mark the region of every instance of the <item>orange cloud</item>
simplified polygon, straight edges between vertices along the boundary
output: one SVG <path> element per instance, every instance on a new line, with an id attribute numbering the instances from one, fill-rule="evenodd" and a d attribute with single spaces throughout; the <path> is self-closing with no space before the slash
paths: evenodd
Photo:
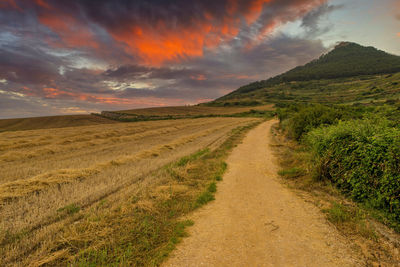
<path id="1" fill-rule="evenodd" d="M 255 0 L 257 1 L 253 1 L 249 6 L 248 9 L 244 15 L 246 19 L 247 24 L 252 24 L 258 17 L 261 14 L 262 10 L 264 4 L 269 2 L 272 0 Z"/>
<path id="2" fill-rule="evenodd" d="M 20 11 L 22 11 L 22 9 L 16 4 L 15 0 L 1 0 L 0 3 L 0 8 L 11 8 L 16 9 Z"/>
<path id="3" fill-rule="evenodd" d="M 103 96 L 91 95 L 84 93 L 69 92 L 67 91 L 61 90 L 54 86 L 55 87 L 47 87 L 43 88 L 43 92 L 45 93 L 45 97 L 53 99 L 67 98 L 80 101 L 84 101 L 96 103 L 100 103 L 112 105 L 146 106 L 163 106 L 168 105 L 164 102 L 167 100 L 160 98 L 153 97 L 131 98 L 122 98 L 107 96 Z M 168 104 L 173 103 L 179 105 L 184 104 L 184 100 L 180 99 L 168 99 Z M 26 95 L 35 95 L 28 92 Z"/>
<path id="4" fill-rule="evenodd" d="M 41 14 L 38 18 L 41 23 L 49 28 L 55 32 L 59 35 L 61 39 L 61 43 L 50 43 L 54 46 L 59 46 L 72 48 L 75 47 L 91 47 L 97 49 L 99 48 L 99 44 L 95 41 L 94 35 L 87 26 L 76 19 L 71 15 L 46 12 Z"/>
<path id="5" fill-rule="evenodd" d="M 200 75 L 194 75 L 190 77 L 191 79 L 200 81 L 207 80 L 207 78 L 202 74 L 198 74 Z"/>
<path id="6" fill-rule="evenodd" d="M 178 61 L 183 60 L 188 57 L 199 57 L 203 55 L 204 49 L 211 49 L 216 47 L 222 42 L 230 40 L 239 33 L 241 21 L 238 12 L 235 0 L 230 0 L 231 5 L 228 11 L 228 15 L 218 19 L 215 15 L 208 13 L 204 13 L 204 20 L 200 20 L 195 23 L 195 28 L 189 28 L 185 25 L 178 25 L 176 29 L 172 29 L 166 25 L 165 21 L 159 21 L 154 25 L 133 26 L 109 31 L 114 39 L 123 44 L 127 53 L 139 56 L 143 63 L 151 65 L 159 66 L 166 61 Z M 243 14 L 248 23 L 253 23 L 262 11 L 263 4 L 271 0 L 256 0 Z"/>
<path id="7" fill-rule="evenodd" d="M 400 32 L 399 33 L 398 31 L 397 36 L 400 37 Z"/>
<path id="8" fill-rule="evenodd" d="M 238 31 L 238 27 L 232 27 L 226 23 L 220 26 L 216 26 L 207 21 L 203 22 L 198 22 L 196 29 L 185 28 L 184 25 L 175 30 L 171 30 L 164 22 L 160 21 L 156 26 L 136 26 L 118 29 L 110 33 L 114 39 L 123 44 L 126 52 L 133 55 L 138 55 L 142 62 L 149 65 L 159 66 L 166 61 L 180 61 L 190 57 L 199 57 L 203 55 L 203 48 L 214 48 L 225 39 L 231 39 Z"/>
<path id="9" fill-rule="evenodd" d="M 256 22 L 262 12 L 263 8 L 268 8 L 267 4 L 273 0 L 251 0 L 247 2 L 245 8 L 239 9 L 238 0 L 228 0 L 228 5 L 225 14 L 217 14 L 205 13 L 203 17 L 191 24 L 193 26 L 181 25 L 174 25 L 174 29 L 164 21 L 160 20 L 153 25 L 137 25 L 115 29 L 108 29 L 111 36 L 122 45 L 127 53 L 139 57 L 141 63 L 155 66 L 159 66 L 168 61 L 181 61 L 191 57 L 201 57 L 206 49 L 213 49 L 222 43 L 231 40 L 238 35 L 243 24 L 242 17 L 249 26 Z M 258 36 L 244 47 L 250 49 L 260 42 L 269 34 L 282 24 L 295 19 L 305 14 L 317 6 L 326 2 L 328 0 L 313 0 L 311 1 L 301 0 L 294 1 L 289 17 L 287 14 L 278 14 L 259 30 Z"/>
<path id="10" fill-rule="evenodd" d="M 137 59 L 139 63 L 154 66 L 160 66 L 167 62 L 179 62 L 190 58 L 203 56 L 204 51 L 214 49 L 237 36 L 244 25 L 251 26 L 265 23 L 257 32 L 254 40 L 250 40 L 248 44 L 244 44 L 244 48 L 251 49 L 282 24 L 295 19 L 328 0 L 294 0 L 282 5 L 287 7 L 275 14 L 271 14 L 267 21 L 257 21 L 260 17 L 264 8 L 273 8 L 279 5 L 279 0 L 226 0 L 224 10 L 217 11 L 212 8 L 199 9 L 198 16 L 193 17 L 188 20 L 175 22 L 173 18 L 163 16 L 147 19 L 135 18 L 134 14 L 130 17 L 123 17 L 119 22 L 118 14 L 105 22 L 101 16 L 96 17 L 96 23 L 104 28 L 107 32 L 125 53 Z M 107 51 L 104 49 L 99 50 L 101 45 L 89 26 L 88 20 L 90 15 L 85 14 L 81 17 L 74 14 L 63 12 L 63 10 L 50 7 L 47 0 L 34 0 L 39 10 L 39 21 L 59 35 L 61 42 L 49 41 L 55 46 L 62 46 L 70 48 L 79 47 L 87 47 L 94 48 L 101 52 Z"/>
<path id="11" fill-rule="evenodd" d="M 49 9 L 51 8 L 49 4 L 46 2 L 44 1 L 46 0 L 35 0 L 35 2 L 38 6 Z"/>

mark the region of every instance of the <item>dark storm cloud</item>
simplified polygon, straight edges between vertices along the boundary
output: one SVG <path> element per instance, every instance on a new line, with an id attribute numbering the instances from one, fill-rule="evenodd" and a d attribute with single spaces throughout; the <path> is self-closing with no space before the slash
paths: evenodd
<path id="1" fill-rule="evenodd" d="M 320 27 L 320 21 L 330 13 L 336 10 L 341 9 L 345 6 L 343 5 L 334 5 L 324 4 L 308 13 L 307 15 L 303 17 L 302 21 L 301 26 L 307 29 L 307 34 L 310 38 L 311 37 L 317 36 L 328 31 L 329 31 L 331 26 Z"/>
<path id="2" fill-rule="evenodd" d="M 303 19 L 303 27 L 312 31 L 314 22 L 337 7 L 324 4 L 327 0 L 227 0 L 169 1 L 161 0 L 131 1 L 85 0 L 81 1 L 53 0 L 11 0 L 0 5 L 0 93 L 18 108 L 30 115 L 36 109 L 41 116 L 46 109 L 53 113 L 68 111 L 68 105 L 79 107 L 83 110 L 122 109 L 156 105 L 193 103 L 218 97 L 247 83 L 267 78 L 317 57 L 325 50 L 321 42 L 271 33 L 287 22 Z M 14 114 L 2 102 L 0 113 Z M 36 104 L 27 105 L 28 100 Z"/>
<path id="3" fill-rule="evenodd" d="M 57 69 L 63 63 L 57 58 L 51 57 L 40 51 L 34 48 L 28 47 L 17 47 L 8 49 L 1 47 L 0 50 L 0 78 L 13 82 L 24 84 L 45 84 L 50 80 L 58 76 Z"/>
<path id="4" fill-rule="evenodd" d="M 178 79 L 184 77 L 189 77 L 195 75 L 200 75 L 204 72 L 185 68 L 179 68 L 159 67 L 161 68 L 153 67 L 149 67 L 141 65 L 124 65 L 126 66 L 121 66 L 114 70 L 110 69 L 103 74 L 107 77 L 117 79 L 122 79 L 127 78 L 132 79 L 139 78 L 143 77 L 147 79 Z"/>

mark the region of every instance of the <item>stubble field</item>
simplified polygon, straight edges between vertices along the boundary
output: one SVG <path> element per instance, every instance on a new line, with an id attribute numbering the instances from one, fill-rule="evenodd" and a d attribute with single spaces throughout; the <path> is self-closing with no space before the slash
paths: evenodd
<path id="1" fill-rule="evenodd" d="M 157 180 L 163 178 L 153 174 L 172 162 L 199 151 L 211 151 L 224 143 L 236 128 L 256 123 L 260 119 L 250 118 L 204 118 L 191 119 L 105 124 L 87 126 L 8 132 L 0 133 L 0 266 L 39 266 L 57 263 L 73 263 L 77 265 L 82 257 L 82 248 L 88 247 L 92 250 L 104 246 L 107 239 L 107 234 L 113 231 L 112 219 L 98 218 L 98 209 L 106 207 L 107 212 L 117 211 L 115 217 L 125 213 L 119 212 L 127 201 L 146 209 L 146 201 L 140 201 L 134 196 L 145 188 L 152 188 L 151 192 L 160 192 L 164 189 L 182 191 L 182 186 L 173 187 L 165 181 L 161 187 Z M 97 221 L 103 221 L 102 228 L 96 228 Z M 77 232 L 80 225 L 85 227 Z M 153 188 L 156 184 L 158 189 Z"/>

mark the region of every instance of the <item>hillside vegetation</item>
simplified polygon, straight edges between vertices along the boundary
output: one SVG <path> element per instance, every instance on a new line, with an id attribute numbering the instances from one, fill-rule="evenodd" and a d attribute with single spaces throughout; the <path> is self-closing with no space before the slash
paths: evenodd
<path id="1" fill-rule="evenodd" d="M 244 86 L 231 93 L 216 100 L 208 105 L 221 106 L 229 106 L 242 101 L 256 101 L 260 104 L 301 101 L 306 102 L 330 103 L 357 102 L 364 102 L 374 100 L 385 100 L 399 97 L 400 83 L 400 57 L 383 52 L 371 47 L 365 47 L 352 43 L 342 43 L 330 52 L 309 63 L 267 80 L 255 82 Z"/>
<path id="2" fill-rule="evenodd" d="M 334 50 L 307 64 L 306 65 L 297 67 L 285 73 L 274 78 L 275 79 L 283 82 L 292 81 L 300 81 L 322 79 L 327 79 L 349 77 L 364 75 L 382 74 L 400 72 L 400 57 L 395 55 L 388 54 L 373 47 L 364 47 L 355 43 L 343 42 L 336 46 Z"/>
<path id="3" fill-rule="evenodd" d="M 343 104 L 343 103 L 352 104 L 356 103 L 367 104 L 374 102 L 397 101 L 400 97 L 400 73 L 394 74 L 361 76 L 346 78 L 330 79 L 303 81 L 297 81 L 282 83 L 265 88 L 249 92 L 236 95 L 232 95 L 227 98 L 222 98 L 208 105 L 227 106 L 232 106 L 243 101 L 255 101 L 262 106 L 268 103 L 274 103 L 278 105 L 297 102 L 312 103 Z"/>

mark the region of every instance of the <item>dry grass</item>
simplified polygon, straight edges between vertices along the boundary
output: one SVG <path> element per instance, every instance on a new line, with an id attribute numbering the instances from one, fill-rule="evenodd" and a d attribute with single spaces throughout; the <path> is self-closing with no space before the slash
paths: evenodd
<path id="1" fill-rule="evenodd" d="M 32 130 L 37 129 L 41 129 L 58 128 L 76 126 L 82 126 L 104 124 L 116 123 L 115 121 L 100 117 L 92 115 L 67 115 L 63 116 L 59 116 L 37 117 L 29 118 L 7 119 L 0 119 L 0 132 L 7 131 Z"/>
<path id="2" fill-rule="evenodd" d="M 32 130 L 0 133 L 0 218 L 0 265 L 22 266 L 31 265 L 40 266 L 57 262 L 63 264 L 91 259 L 93 252 L 99 249 L 107 255 L 109 248 L 124 250 L 116 255 L 121 255 L 127 251 L 122 245 L 133 241 L 126 242 L 115 237 L 118 232 L 130 227 L 140 226 L 147 217 L 144 211 L 158 213 L 160 208 L 154 199 L 169 201 L 171 194 L 179 196 L 188 194 L 193 197 L 202 187 L 203 182 L 198 179 L 201 172 L 207 172 L 203 165 L 194 166 L 191 159 L 181 166 L 166 169 L 161 167 L 184 156 L 206 148 L 212 151 L 226 141 L 233 129 L 260 120 L 248 118 L 206 118 L 202 119 L 109 124 L 42 130 Z M 187 173 L 197 173 L 197 179 L 186 181 Z M 119 261 L 132 260 L 132 254 L 126 254 L 126 259 Z M 101 255 L 95 255 L 99 258 L 94 262 L 101 263 Z M 167 232 L 172 228 L 168 225 L 164 225 Z M 171 179 L 179 179 L 175 182 L 171 183 Z M 132 217 L 139 208 L 140 212 Z"/>
<path id="3" fill-rule="evenodd" d="M 400 266 L 400 235 L 387 227 L 375 221 L 369 213 L 369 211 L 358 205 L 341 194 L 332 184 L 327 181 L 316 181 L 312 176 L 310 162 L 310 154 L 300 145 L 292 140 L 286 138 L 277 124 L 273 129 L 273 134 L 274 138 L 272 147 L 277 155 L 281 168 L 280 174 L 284 183 L 294 190 L 303 198 L 307 201 L 314 203 L 326 215 L 326 219 L 344 235 L 348 238 L 354 249 L 361 251 L 364 256 L 367 266 Z"/>

